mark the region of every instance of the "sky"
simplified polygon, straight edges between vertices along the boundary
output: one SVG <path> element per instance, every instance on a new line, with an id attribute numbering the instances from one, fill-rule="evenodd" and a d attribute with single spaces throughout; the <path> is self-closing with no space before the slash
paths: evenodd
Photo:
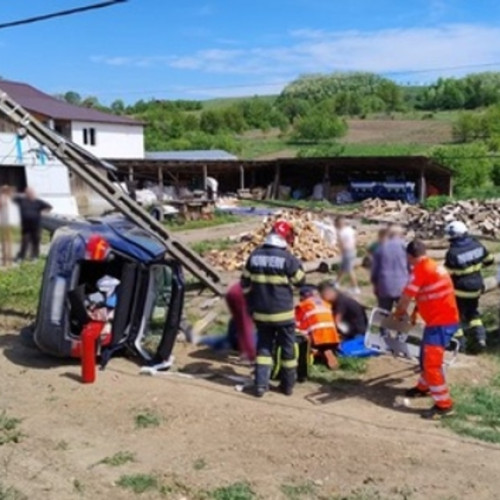
<path id="1" fill-rule="evenodd" d="M 130 0 L 108 8 L 33 24 L 0 30 L 0 77 L 27 82 L 51 94 L 74 90 L 85 96 L 94 95 L 107 104 L 120 97 L 127 103 L 141 99 L 160 98 L 206 99 L 213 97 L 279 93 L 287 83 L 302 74 L 341 71 L 370 71 L 385 75 L 402 83 L 418 84 L 431 82 L 440 76 L 459 76 L 472 72 L 500 69 L 500 2 L 495 0 L 160 0 Z M 94 3 L 99 0 L 24 0 L 1 2 L 0 23 Z"/>

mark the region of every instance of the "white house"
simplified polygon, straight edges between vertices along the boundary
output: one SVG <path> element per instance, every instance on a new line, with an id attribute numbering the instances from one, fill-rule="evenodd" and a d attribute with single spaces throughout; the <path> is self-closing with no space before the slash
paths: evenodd
<path id="1" fill-rule="evenodd" d="M 144 127 L 142 123 L 127 117 L 110 114 L 93 109 L 73 105 L 57 99 L 25 83 L 0 80 L 0 88 L 34 116 L 48 126 L 98 157 L 124 159 L 144 159 Z M 67 168 L 31 138 L 19 139 L 14 126 L 0 116 L 0 185 L 6 184 L 15 185 L 20 192 L 27 186 L 33 187 L 39 195 L 53 205 L 55 212 L 68 215 L 78 214 L 77 204 L 73 195 Z"/>

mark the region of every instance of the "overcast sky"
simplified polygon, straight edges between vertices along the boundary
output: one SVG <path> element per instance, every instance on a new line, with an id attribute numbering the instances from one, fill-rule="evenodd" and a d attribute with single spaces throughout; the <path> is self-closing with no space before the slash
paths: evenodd
<path id="1" fill-rule="evenodd" d="M 107 103 L 120 96 L 128 102 L 144 98 L 204 98 L 223 96 L 278 93 L 287 82 L 301 74 L 338 71 L 363 70 L 385 74 L 404 83 L 426 83 L 440 76 L 461 75 L 469 72 L 500 69 L 500 2 L 492 0 L 267 0 L 131 0 L 111 8 L 19 27 L 0 30 L 0 75 L 8 79 L 26 81 L 50 93 L 58 93 L 72 88 L 84 95 L 94 94 Z M 0 23 L 48 12 L 97 2 L 98 0 L 2 1 Z"/>

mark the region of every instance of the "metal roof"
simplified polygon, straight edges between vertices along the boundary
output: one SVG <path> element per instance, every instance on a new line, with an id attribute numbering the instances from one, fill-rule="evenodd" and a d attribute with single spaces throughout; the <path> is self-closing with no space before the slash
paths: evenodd
<path id="1" fill-rule="evenodd" d="M 201 161 L 205 160 L 210 161 L 214 161 L 237 160 L 237 157 L 223 150 L 215 150 L 196 150 L 174 151 L 145 152 L 145 156 L 146 160 L 175 161 Z"/>
<path id="2" fill-rule="evenodd" d="M 54 119 L 74 121 L 93 122 L 127 125 L 142 125 L 141 122 L 128 117 L 111 114 L 89 108 L 73 105 L 55 98 L 25 83 L 4 80 L 0 80 L 0 89 L 7 93 L 11 98 L 25 108 L 30 112 L 38 114 Z"/>

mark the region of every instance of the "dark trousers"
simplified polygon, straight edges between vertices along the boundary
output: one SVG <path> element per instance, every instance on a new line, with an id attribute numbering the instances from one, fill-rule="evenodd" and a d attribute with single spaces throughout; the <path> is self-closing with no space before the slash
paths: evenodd
<path id="1" fill-rule="evenodd" d="M 26 259 L 28 249 L 31 245 L 31 258 L 35 259 L 39 257 L 40 250 L 41 232 L 40 226 L 28 226 L 22 228 L 21 237 L 21 244 L 20 249 L 18 255 L 18 259 L 22 260 Z"/>
<path id="2" fill-rule="evenodd" d="M 378 305 L 379 308 L 386 310 L 390 312 L 391 312 L 394 306 L 398 303 L 399 299 L 399 297 L 377 297 Z"/>
<path id="3" fill-rule="evenodd" d="M 470 298 L 456 297 L 458 307 L 459 311 L 462 329 L 471 331 L 475 336 L 478 341 L 486 341 L 486 331 L 482 322 L 478 307 L 479 307 L 479 297 L 475 298 Z"/>
<path id="4" fill-rule="evenodd" d="M 391 312 L 396 304 L 398 303 L 399 299 L 399 297 L 377 297 L 378 305 L 379 308 Z M 381 328 L 380 331 L 382 335 L 384 335 L 388 332 L 383 328 Z"/>
<path id="5" fill-rule="evenodd" d="M 295 383 L 296 377 L 297 361 L 295 355 L 295 324 L 281 325 L 275 325 L 267 323 L 257 323 L 257 356 L 255 374 L 255 385 L 259 388 L 268 389 L 273 367 L 273 359 L 272 354 L 275 347 L 279 348 L 280 352 L 281 366 L 280 374 L 282 388 L 286 390 L 292 390 Z"/>

